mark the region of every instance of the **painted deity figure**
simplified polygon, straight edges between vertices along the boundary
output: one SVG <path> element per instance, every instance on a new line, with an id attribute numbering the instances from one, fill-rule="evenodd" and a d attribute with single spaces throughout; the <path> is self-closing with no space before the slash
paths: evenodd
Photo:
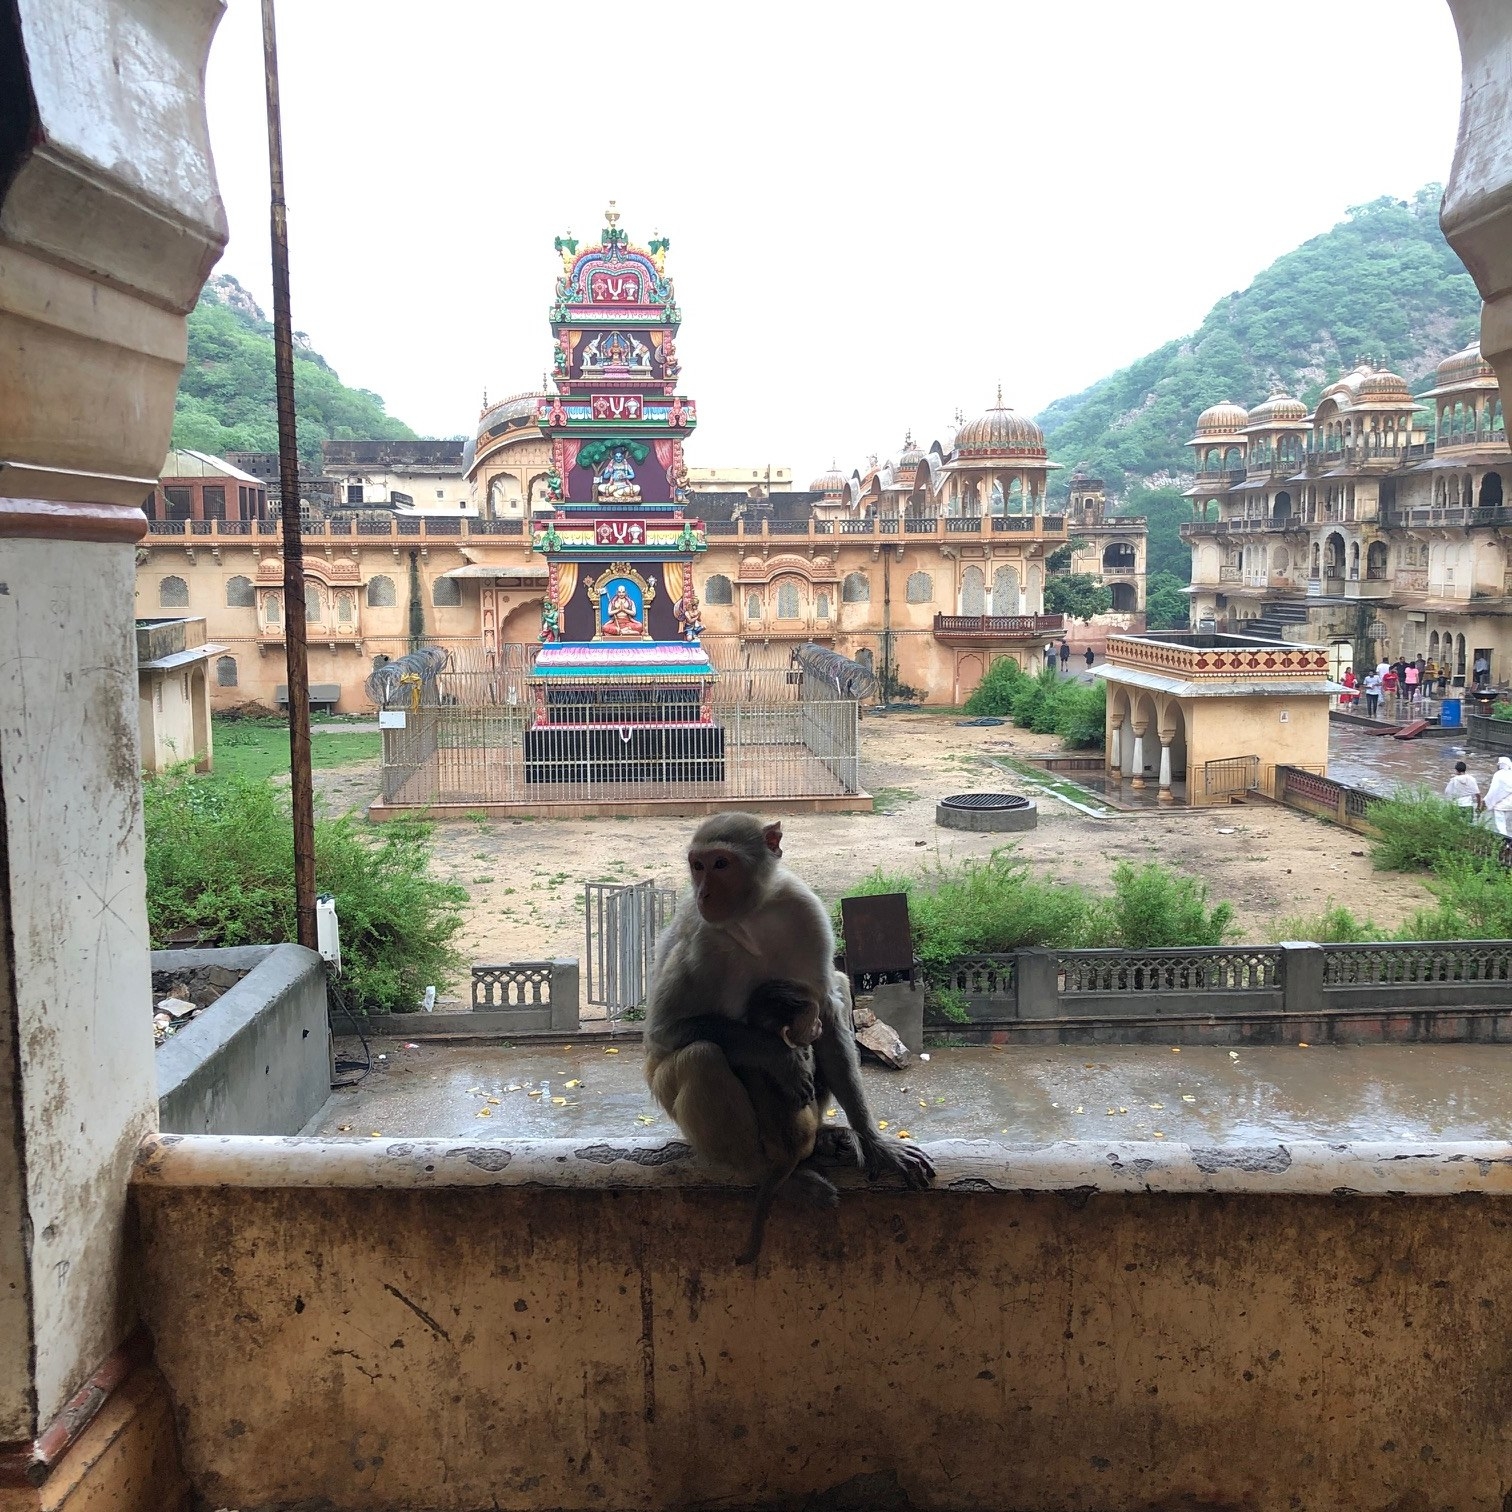
<path id="1" fill-rule="evenodd" d="M 701 619 L 699 601 L 696 595 L 690 592 L 685 603 L 681 601 L 674 607 L 674 613 L 686 641 L 697 642 L 701 636 L 704 629 Z"/>
<path id="2" fill-rule="evenodd" d="M 641 491 L 635 480 L 635 470 L 624 447 L 616 446 L 599 474 L 596 486 L 596 498 L 602 502 L 631 503 L 640 501 Z"/>
<path id="3" fill-rule="evenodd" d="M 644 635 L 645 625 L 636 615 L 634 602 L 623 584 L 617 584 L 609 601 L 601 633 L 606 637 L 619 638 L 638 638 Z"/>
<path id="4" fill-rule="evenodd" d="M 541 643 L 557 643 L 560 638 L 560 609 L 554 601 L 548 597 L 543 604 L 540 638 Z"/>

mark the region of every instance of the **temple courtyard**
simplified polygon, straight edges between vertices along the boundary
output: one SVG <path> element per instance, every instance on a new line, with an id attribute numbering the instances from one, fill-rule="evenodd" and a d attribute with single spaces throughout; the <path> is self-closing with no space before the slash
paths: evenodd
<path id="1" fill-rule="evenodd" d="M 828 900 L 836 899 L 876 867 L 907 875 L 989 854 L 1007 839 L 1042 876 L 1107 888 L 1118 861 L 1156 861 L 1203 878 L 1214 901 L 1229 900 L 1244 940 L 1272 940 L 1283 917 L 1314 914 L 1333 900 L 1389 928 L 1431 900 L 1419 879 L 1374 870 L 1363 837 L 1264 800 L 1201 810 L 1149 807 L 1099 818 L 1047 796 L 1039 800 L 1039 827 L 1024 835 L 1005 837 L 941 829 L 934 822 L 937 799 L 958 792 L 1027 789 L 1023 772 L 1004 763 L 1060 750 L 1059 738 L 1024 732 L 1007 723 L 986 727 L 962 725 L 960 715 L 897 712 L 864 717 L 861 726 L 862 781 L 876 799 L 876 813 L 784 816 L 786 859 Z M 679 818 L 496 821 L 481 817 L 436 825 L 435 869 L 471 894 L 462 949 L 474 963 L 583 954 L 585 881 L 682 883 L 682 851 L 695 820 Z M 1335 724 L 1331 734 L 1331 771 L 1340 778 L 1386 794 L 1399 784 L 1425 781 L 1440 790 L 1461 750 L 1450 738 L 1401 743 Z M 364 807 L 378 788 L 377 761 L 316 770 L 317 787 L 332 810 Z M 1471 768 L 1485 777 L 1495 760 L 1471 756 Z"/>

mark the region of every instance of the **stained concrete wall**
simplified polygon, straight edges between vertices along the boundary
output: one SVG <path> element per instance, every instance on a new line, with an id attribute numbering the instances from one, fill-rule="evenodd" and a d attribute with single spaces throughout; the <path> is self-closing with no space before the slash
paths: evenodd
<path id="1" fill-rule="evenodd" d="M 188 1134 L 298 1134 L 319 1111 L 330 1095 L 331 1043 L 324 964 L 315 952 L 294 944 L 227 949 L 153 952 L 153 972 L 218 965 L 249 973 L 157 1051 L 160 1130 Z"/>
<path id="2" fill-rule="evenodd" d="M 413 1141 L 189 1141 L 149 1146 L 137 1173 L 145 1293 L 160 1364 L 176 1397 L 184 1462 L 204 1506 L 360 1511 L 795 1506 L 1021 1509 L 1194 1507 L 1500 1509 L 1512 1472 L 1508 1387 L 1512 1317 L 1501 1280 L 1512 1264 L 1512 1146 L 1368 1150 L 1339 1145 L 1192 1150 L 1167 1145 L 935 1146 L 941 1189 L 916 1196 L 847 1188 L 836 1214 L 781 1210 L 758 1273 L 734 1266 L 749 1197 L 701 1178 L 680 1144 L 503 1145 Z"/>

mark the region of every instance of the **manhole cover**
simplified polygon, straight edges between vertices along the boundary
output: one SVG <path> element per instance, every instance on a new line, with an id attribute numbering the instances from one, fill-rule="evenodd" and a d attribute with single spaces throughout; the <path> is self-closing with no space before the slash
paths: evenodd
<path id="1" fill-rule="evenodd" d="M 954 795 L 940 799 L 940 804 L 953 809 L 974 810 L 998 810 L 1021 809 L 1029 806 L 1029 800 L 1023 796 L 1001 793 L 975 793 Z"/>
<path id="2" fill-rule="evenodd" d="M 954 795 L 937 800 L 936 823 L 940 827 L 979 832 L 1006 832 L 1034 829 L 1037 823 L 1037 809 L 1030 799 L 1018 795 L 1002 793 L 974 793 Z"/>

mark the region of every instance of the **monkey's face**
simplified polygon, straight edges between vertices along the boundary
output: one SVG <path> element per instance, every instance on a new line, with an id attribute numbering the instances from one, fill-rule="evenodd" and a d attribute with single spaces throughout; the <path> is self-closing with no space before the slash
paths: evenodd
<path id="1" fill-rule="evenodd" d="M 811 1046 L 822 1036 L 823 1018 L 817 1003 L 810 1003 L 781 1029 L 781 1036 L 788 1047 L 796 1049 Z"/>
<path id="2" fill-rule="evenodd" d="M 694 847 L 688 854 L 690 874 L 699 913 L 706 922 L 717 924 L 728 922 L 741 912 L 748 898 L 751 878 L 748 863 L 736 852 L 724 847 Z"/>

